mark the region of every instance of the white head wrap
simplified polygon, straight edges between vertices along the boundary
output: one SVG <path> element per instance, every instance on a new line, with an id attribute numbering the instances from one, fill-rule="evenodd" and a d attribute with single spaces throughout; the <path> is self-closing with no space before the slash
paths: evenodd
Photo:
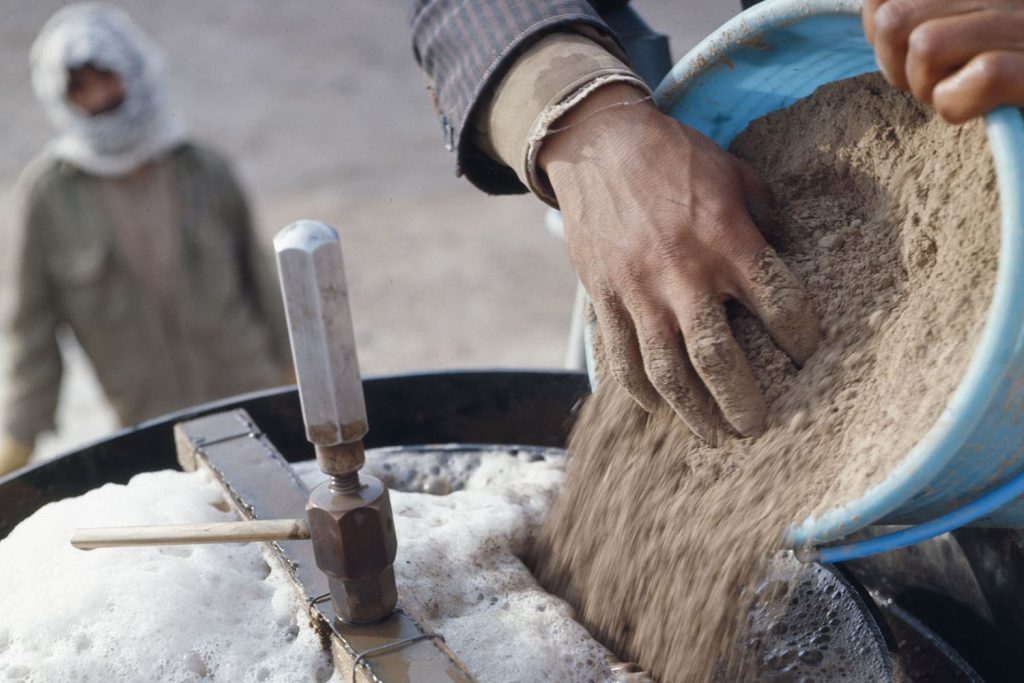
<path id="1" fill-rule="evenodd" d="M 33 89 L 60 135 L 50 146 L 51 153 L 94 174 L 108 176 L 122 175 L 159 156 L 183 142 L 186 131 L 181 121 L 173 116 L 169 108 L 162 51 L 122 10 L 102 3 L 86 3 L 69 6 L 59 11 L 48 20 L 31 48 L 30 59 Z M 88 64 L 116 74 L 122 81 L 126 98 L 115 110 L 89 117 L 67 99 L 68 71 Z"/>

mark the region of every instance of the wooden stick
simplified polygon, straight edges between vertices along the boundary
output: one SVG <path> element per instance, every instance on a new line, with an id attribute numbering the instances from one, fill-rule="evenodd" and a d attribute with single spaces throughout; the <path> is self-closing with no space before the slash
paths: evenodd
<path id="1" fill-rule="evenodd" d="M 310 539 L 310 534 L 306 521 L 298 519 L 279 519 L 273 520 L 241 521 L 237 522 L 95 528 L 75 529 L 70 540 L 72 546 L 84 550 L 113 547 L 246 542 L 297 540 Z"/>

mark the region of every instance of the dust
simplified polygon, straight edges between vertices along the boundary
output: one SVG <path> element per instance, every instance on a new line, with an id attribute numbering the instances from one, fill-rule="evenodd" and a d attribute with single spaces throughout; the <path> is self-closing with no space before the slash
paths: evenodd
<path id="1" fill-rule="evenodd" d="M 739 646 L 755 582 L 763 578 L 764 560 L 782 545 L 785 528 L 808 515 L 856 498 L 880 481 L 935 421 L 964 372 L 982 328 L 993 289 L 998 249 L 998 211 L 994 174 L 981 122 L 958 128 L 945 125 L 903 93 L 891 89 L 875 74 L 824 86 L 805 100 L 753 122 L 731 147 L 762 174 L 777 198 L 780 220 L 773 244 L 810 294 L 825 335 L 819 348 L 799 370 L 771 339 L 758 320 L 737 306 L 730 313 L 730 325 L 767 397 L 768 431 L 754 440 L 724 434 L 717 449 L 702 443 L 663 405 L 648 416 L 610 379 L 583 408 L 571 441 L 573 459 L 564 490 L 540 536 L 534 555 L 542 582 L 577 606 L 581 620 L 603 641 L 665 682 L 766 678 L 762 656 Z M 788 663 L 775 659 L 770 670 L 785 677 Z"/>

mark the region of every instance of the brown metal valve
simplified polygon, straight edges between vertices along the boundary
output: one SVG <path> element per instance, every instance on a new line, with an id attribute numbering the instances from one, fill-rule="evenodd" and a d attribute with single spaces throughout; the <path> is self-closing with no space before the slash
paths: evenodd
<path id="1" fill-rule="evenodd" d="M 328 577 L 335 611 L 343 621 L 356 624 L 374 623 L 390 616 L 396 604 L 397 596 L 393 565 L 397 544 L 391 507 L 387 489 L 380 480 L 370 476 L 353 474 L 350 480 L 338 478 L 317 486 L 310 495 L 306 509 L 317 565 Z"/>

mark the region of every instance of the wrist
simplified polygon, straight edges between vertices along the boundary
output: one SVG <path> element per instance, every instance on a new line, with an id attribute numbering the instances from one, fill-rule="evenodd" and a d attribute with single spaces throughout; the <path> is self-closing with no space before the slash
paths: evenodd
<path id="1" fill-rule="evenodd" d="M 585 100 L 554 123 L 539 152 L 537 168 L 562 211 L 571 215 L 579 215 L 600 195 L 610 192 L 614 194 L 638 178 L 644 177 L 678 134 L 676 122 L 660 112 L 644 90 L 625 84 L 611 84 L 595 91 Z"/>
<path id="2" fill-rule="evenodd" d="M 652 114 L 661 115 L 651 101 L 649 94 L 639 87 L 630 83 L 614 82 L 598 88 L 552 124 L 537 156 L 538 168 L 550 175 L 552 166 L 576 159 L 584 147 L 591 146 L 601 138 L 603 132 L 608 130 L 614 122 L 627 120 L 634 126 Z"/>

